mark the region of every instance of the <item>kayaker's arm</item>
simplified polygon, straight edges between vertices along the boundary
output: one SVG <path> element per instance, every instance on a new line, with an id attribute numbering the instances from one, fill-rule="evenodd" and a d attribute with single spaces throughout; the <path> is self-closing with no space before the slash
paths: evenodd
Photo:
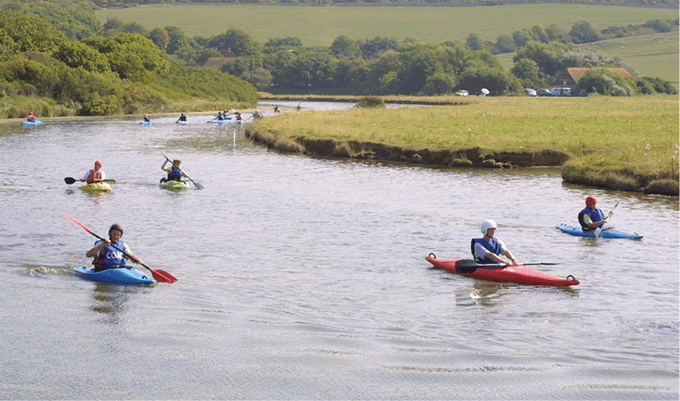
<path id="1" fill-rule="evenodd" d="M 588 214 L 584 214 L 583 216 L 583 220 L 586 225 L 591 229 L 595 229 L 599 227 L 608 222 L 608 219 L 600 220 L 602 221 L 593 222 Z"/>
<path id="2" fill-rule="evenodd" d="M 88 257 L 92 257 L 96 256 L 99 252 L 100 251 L 106 247 L 111 242 L 107 239 L 102 239 L 100 243 L 96 246 L 87 251 L 86 256 Z"/>
<path id="3" fill-rule="evenodd" d="M 511 265 L 518 265 L 520 264 L 509 250 L 506 249 L 503 251 L 505 256 L 509 258 L 511 261 L 512 262 Z"/>

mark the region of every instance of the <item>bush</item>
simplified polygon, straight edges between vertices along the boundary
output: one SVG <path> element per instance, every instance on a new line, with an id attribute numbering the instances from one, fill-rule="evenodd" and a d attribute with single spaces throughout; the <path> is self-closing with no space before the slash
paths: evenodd
<path id="1" fill-rule="evenodd" d="M 385 108 L 385 104 L 384 100 L 380 97 L 376 96 L 369 96 L 365 97 L 362 97 L 359 101 L 356 107 L 365 108 Z"/>

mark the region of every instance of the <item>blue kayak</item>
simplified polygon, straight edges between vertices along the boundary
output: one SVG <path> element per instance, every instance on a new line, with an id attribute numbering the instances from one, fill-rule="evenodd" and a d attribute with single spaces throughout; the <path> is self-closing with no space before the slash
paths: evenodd
<path id="1" fill-rule="evenodd" d="M 606 229 L 602 231 L 602 238 L 617 238 L 640 239 L 644 237 L 636 233 L 630 233 L 615 229 Z M 585 237 L 590 237 L 595 238 L 595 232 L 586 232 L 582 231 L 581 227 L 575 227 L 564 224 L 558 224 L 556 227 L 562 231 L 569 234 L 574 236 Z"/>
<path id="2" fill-rule="evenodd" d="M 42 124 L 42 121 L 37 120 L 35 121 L 24 121 L 23 120 L 22 125 L 30 126 L 33 126 Z"/>
<path id="3" fill-rule="evenodd" d="M 220 124 L 226 123 L 231 121 L 231 118 L 226 118 L 228 119 L 218 120 L 212 120 L 210 121 L 211 123 Z"/>
<path id="4" fill-rule="evenodd" d="M 150 121 L 142 121 L 140 122 L 139 123 L 139 124 L 144 125 L 149 125 L 154 124 Z"/>
<path id="5" fill-rule="evenodd" d="M 93 269 L 85 267 L 75 267 L 74 270 L 83 278 L 96 282 L 123 284 L 154 284 L 156 281 L 152 278 L 130 267 L 113 268 L 97 272 L 93 271 Z"/>

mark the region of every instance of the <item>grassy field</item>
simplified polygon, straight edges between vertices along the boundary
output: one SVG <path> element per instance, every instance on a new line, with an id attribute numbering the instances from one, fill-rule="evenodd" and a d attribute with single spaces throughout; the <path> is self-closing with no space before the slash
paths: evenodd
<path id="1" fill-rule="evenodd" d="M 514 152 L 552 150 L 567 153 L 570 158 L 565 167 L 573 174 L 598 183 L 599 179 L 616 181 L 620 188 L 632 188 L 636 190 L 654 180 L 669 180 L 677 192 L 678 170 L 678 150 L 679 102 L 677 96 L 658 95 L 622 98 L 595 96 L 580 98 L 539 98 L 515 97 L 471 98 L 469 105 L 421 107 L 394 109 L 357 109 L 345 111 L 287 113 L 279 117 L 258 121 L 252 129 L 275 136 L 278 143 L 294 142 L 296 137 L 378 143 L 406 149 L 455 150 L 470 148 L 480 148 L 487 152 Z"/>
<path id="2" fill-rule="evenodd" d="M 326 6 L 220 5 L 182 5 L 158 4 L 119 9 L 97 10 L 97 16 L 103 23 L 108 18 L 117 18 L 125 22 L 137 22 L 149 29 L 171 25 L 179 27 L 189 36 L 209 36 L 223 33 L 230 28 L 241 28 L 262 44 L 271 38 L 292 36 L 300 38 L 305 46 L 329 46 L 337 36 L 345 35 L 353 39 L 373 38 L 378 35 L 395 37 L 399 39 L 412 38 L 431 43 L 440 43 L 450 40 L 465 40 L 470 33 L 477 33 L 482 39 L 494 41 L 500 35 L 530 27 L 537 23 L 547 26 L 554 24 L 568 31 L 576 21 L 585 20 L 602 29 L 615 25 L 641 24 L 651 19 L 675 19 L 678 15 L 678 9 L 565 4 L 543 4 L 465 7 L 392 6 L 388 7 L 360 6 Z"/>
<path id="3" fill-rule="evenodd" d="M 658 77 L 673 83 L 677 89 L 680 85 L 678 77 L 680 61 L 678 51 L 680 45 L 678 32 L 662 33 L 642 37 L 615 39 L 581 46 L 584 50 L 589 49 L 612 56 L 619 54 L 630 64 L 634 67 L 641 76 Z M 496 56 L 507 71 L 513 66 L 514 53 Z"/>

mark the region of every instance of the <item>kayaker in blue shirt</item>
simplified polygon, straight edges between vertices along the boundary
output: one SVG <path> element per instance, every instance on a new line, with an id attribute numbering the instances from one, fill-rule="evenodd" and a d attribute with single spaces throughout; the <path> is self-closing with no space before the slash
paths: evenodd
<path id="1" fill-rule="evenodd" d="M 95 271 L 99 271 L 117 267 L 125 266 L 125 259 L 130 259 L 139 264 L 143 264 L 143 261 L 132 253 L 127 245 L 121 239 L 123 232 L 123 228 L 117 224 L 113 224 L 108 231 L 109 239 L 103 239 L 95 242 L 95 246 L 86 253 L 86 257 L 95 257 L 93 262 Z M 123 254 L 123 250 L 127 255 Z"/>
<path id="2" fill-rule="evenodd" d="M 500 239 L 494 237 L 497 227 L 495 220 L 485 220 L 481 226 L 481 231 L 485 236 L 482 238 L 472 239 L 471 244 L 471 249 L 474 259 L 480 264 L 495 264 L 500 263 L 508 265 L 518 265 L 520 264 Z M 511 260 L 502 259 L 501 254 Z"/>
<path id="3" fill-rule="evenodd" d="M 586 206 L 578 215 L 578 220 L 581 226 L 583 232 L 590 232 L 594 231 L 599 227 L 603 225 L 608 222 L 603 213 L 602 210 L 596 207 L 597 199 L 592 196 L 587 197 L 585 202 Z"/>
<path id="4" fill-rule="evenodd" d="M 161 167 L 162 170 L 168 172 L 167 178 L 162 178 L 160 182 L 165 182 L 174 180 L 175 181 L 181 181 L 181 178 L 186 175 L 182 172 L 181 167 L 181 160 L 176 159 L 171 162 L 171 166 L 165 167 L 171 161 L 168 159 L 166 159 Z"/>

